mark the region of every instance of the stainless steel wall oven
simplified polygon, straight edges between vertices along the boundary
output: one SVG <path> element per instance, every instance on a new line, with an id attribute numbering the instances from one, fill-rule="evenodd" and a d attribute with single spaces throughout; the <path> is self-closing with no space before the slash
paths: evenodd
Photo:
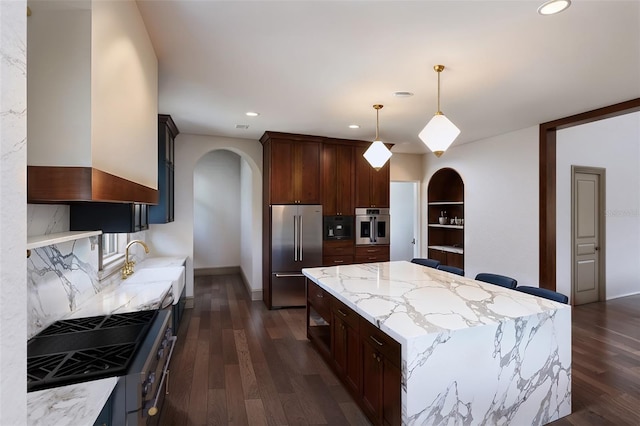
<path id="1" fill-rule="evenodd" d="M 355 241 L 356 245 L 385 245 L 390 243 L 390 217 L 388 208 L 355 208 L 356 237 Z"/>

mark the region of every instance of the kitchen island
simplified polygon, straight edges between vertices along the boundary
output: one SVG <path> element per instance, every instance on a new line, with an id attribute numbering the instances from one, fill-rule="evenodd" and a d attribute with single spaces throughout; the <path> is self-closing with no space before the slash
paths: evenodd
<path id="1" fill-rule="evenodd" d="M 374 423 L 401 423 L 406 425 L 443 424 L 542 425 L 571 413 L 571 307 L 527 294 L 403 261 L 304 269 L 303 273 L 308 279 L 308 295 L 309 303 L 308 334 L 322 354 L 324 346 L 316 342 L 327 342 L 323 355 L 328 360 L 340 345 L 335 334 L 340 332 L 329 324 L 354 311 L 360 318 L 358 346 L 353 337 L 347 339 L 359 360 L 359 372 L 353 373 L 353 353 L 343 370 L 352 374 L 340 374 L 340 361 L 334 357 L 333 366 Z M 381 382 L 379 414 L 372 416 L 367 377 L 371 357 L 386 368 L 384 347 L 376 331 L 395 340 L 399 347 L 400 370 L 399 409 L 394 409 L 394 365 L 391 361 L 380 380 L 391 377 L 391 383 Z M 339 315 L 324 315 L 314 318 L 314 304 L 321 315 L 327 302 L 326 292 L 338 307 Z M 325 324 L 332 336 L 320 338 L 313 325 Z M 312 300 L 318 291 L 322 293 L 320 305 Z"/>

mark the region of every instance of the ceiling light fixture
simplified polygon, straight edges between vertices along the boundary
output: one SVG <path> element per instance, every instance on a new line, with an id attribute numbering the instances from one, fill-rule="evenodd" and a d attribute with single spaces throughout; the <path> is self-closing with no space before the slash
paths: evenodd
<path id="1" fill-rule="evenodd" d="M 259 113 L 255 112 L 246 112 L 246 116 L 252 117 L 256 117 L 260 115 Z"/>
<path id="2" fill-rule="evenodd" d="M 372 167 L 377 171 L 381 169 L 392 155 L 391 151 L 386 147 L 379 137 L 379 110 L 383 108 L 384 105 L 376 104 L 372 106 L 376 111 L 376 134 L 375 139 L 363 155 Z"/>
<path id="3" fill-rule="evenodd" d="M 398 97 L 410 97 L 414 95 L 412 92 L 406 91 L 395 91 L 394 93 L 393 91 L 393 96 Z"/>
<path id="4" fill-rule="evenodd" d="M 559 13 L 567 9 L 571 4 L 571 0 L 549 0 L 542 4 L 537 10 L 539 14 L 544 15 L 551 15 Z"/>
<path id="5" fill-rule="evenodd" d="M 445 65 L 435 65 L 433 69 L 437 72 L 438 78 L 437 105 L 437 112 L 418 135 L 425 145 L 438 157 L 442 155 L 459 135 L 461 131 L 440 111 L 440 74 L 445 69 Z"/>

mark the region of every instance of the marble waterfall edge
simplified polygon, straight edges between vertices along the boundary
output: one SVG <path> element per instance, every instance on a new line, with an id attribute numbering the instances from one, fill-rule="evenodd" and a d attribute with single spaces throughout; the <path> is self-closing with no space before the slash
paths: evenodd
<path id="1" fill-rule="evenodd" d="M 442 424 L 543 425 L 571 413 L 571 368 L 570 332 L 571 310 L 564 309 L 541 313 L 502 323 L 429 335 L 403 346 L 403 360 L 410 360 L 403 372 L 403 391 L 406 402 L 405 425 Z"/>

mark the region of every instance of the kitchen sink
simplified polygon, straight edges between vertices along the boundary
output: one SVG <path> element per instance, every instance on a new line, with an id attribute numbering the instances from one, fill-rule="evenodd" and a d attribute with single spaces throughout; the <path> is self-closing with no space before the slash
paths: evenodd
<path id="1" fill-rule="evenodd" d="M 141 285 L 147 283 L 166 282 L 170 281 L 172 285 L 174 297 L 180 294 L 185 284 L 185 270 L 184 266 L 173 266 L 169 267 L 156 267 L 142 268 L 137 270 L 130 276 L 126 279 L 122 281 L 122 285 L 126 286 L 131 285 Z"/>

